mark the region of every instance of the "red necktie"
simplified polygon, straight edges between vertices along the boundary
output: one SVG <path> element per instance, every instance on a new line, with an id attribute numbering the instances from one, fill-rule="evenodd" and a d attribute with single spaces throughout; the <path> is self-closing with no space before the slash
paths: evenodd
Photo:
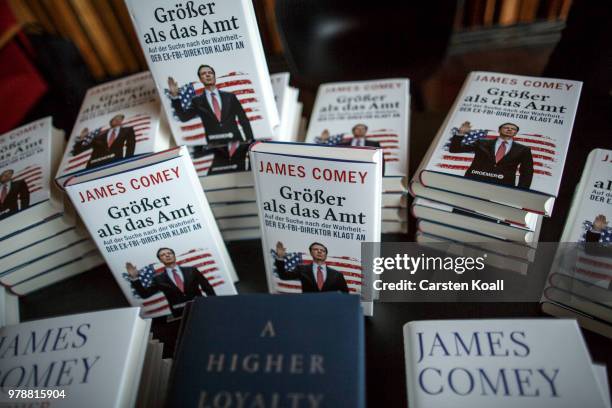
<path id="1" fill-rule="evenodd" d="M 503 141 L 497 151 L 495 157 L 496 163 L 500 163 L 498 162 L 505 156 L 506 150 L 506 143 L 507 142 Z"/>
<path id="2" fill-rule="evenodd" d="M 234 142 L 230 144 L 229 149 L 229 157 L 231 158 L 233 156 L 237 149 L 239 144 L 239 142 Z"/>
<path id="3" fill-rule="evenodd" d="M 319 290 L 323 290 L 322 289 L 324 282 L 322 267 L 319 264 L 317 268 L 317 273 L 316 280 Z"/>
<path id="4" fill-rule="evenodd" d="M 8 194 L 8 183 L 5 183 L 3 186 L 1 191 L 0 192 L 0 204 L 4 202 Z"/>
<path id="5" fill-rule="evenodd" d="M 113 128 L 111 131 L 111 133 L 110 137 L 108 141 L 108 147 L 110 148 L 114 142 L 117 136 L 118 130 L 117 128 Z"/>
<path id="6" fill-rule="evenodd" d="M 172 271 L 174 280 L 176 285 L 182 293 L 183 291 L 184 293 L 184 285 L 183 281 L 177 271 L 175 267 Z"/>
<path id="7" fill-rule="evenodd" d="M 216 117 L 219 122 L 221 121 L 221 109 L 216 97 L 214 93 L 211 93 L 211 97 L 212 101 L 213 109 Z"/>

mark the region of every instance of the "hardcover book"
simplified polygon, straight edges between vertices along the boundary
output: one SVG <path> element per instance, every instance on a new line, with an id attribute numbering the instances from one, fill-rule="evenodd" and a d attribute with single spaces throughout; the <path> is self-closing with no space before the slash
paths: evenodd
<path id="1" fill-rule="evenodd" d="M 382 150 L 369 147 L 358 148 L 321 146 L 295 143 L 259 142 L 252 147 L 251 154 L 262 235 L 262 242 L 269 289 L 271 293 L 290 293 L 336 291 L 364 295 L 369 286 L 367 277 L 361 273 L 361 242 L 379 242 L 381 230 L 381 202 Z"/>
<path id="2" fill-rule="evenodd" d="M 413 203 L 412 208 L 412 214 L 417 218 L 428 220 L 448 225 L 449 226 L 464 229 L 498 238 L 516 242 L 521 244 L 536 247 L 538 242 L 542 216 L 537 216 L 532 225 L 530 225 L 524 228 L 470 211 L 461 209 L 421 198 L 417 198 Z"/>
<path id="3" fill-rule="evenodd" d="M 222 298 L 197 299 L 186 318 L 185 328 L 180 341 L 167 403 L 168 407 L 204 406 L 295 407 L 365 407 L 364 321 L 357 297 L 334 293 L 297 296 L 256 294 Z"/>
<path id="4" fill-rule="evenodd" d="M 548 302 L 560 304 L 576 315 L 583 314 L 582 320 L 593 319 L 611 327 L 605 331 L 597 330 L 603 334 L 612 337 L 612 287 L 612 228 L 609 224 L 612 216 L 612 150 L 594 149 L 588 156 L 580 182 L 575 191 L 571 207 L 562 235 L 561 240 L 542 299 L 544 311 L 556 315 L 555 309 L 549 307 Z M 570 242 L 575 244 L 570 248 Z"/>
<path id="5" fill-rule="evenodd" d="M 124 308 L 27 322 L 0 328 L 0 336 L 3 340 L 1 347 L 3 387 L 0 388 L 0 403 L 14 405 L 14 400 L 27 399 L 19 396 L 14 392 L 32 390 L 38 394 L 37 400 L 51 400 L 54 407 L 82 407 L 86 405 L 91 408 L 122 407 L 134 406 L 150 327 L 150 320 L 140 319 L 138 308 Z M 51 392 L 54 398 L 42 396 L 43 391 Z"/>
<path id="6" fill-rule="evenodd" d="M 472 72 L 465 81 L 464 85 L 438 134 L 415 176 L 418 181 L 425 186 L 458 193 L 524 209 L 550 217 L 558 192 L 581 88 L 581 82 L 558 79 L 532 77 L 486 72 Z"/>
<path id="7" fill-rule="evenodd" d="M 408 79 L 397 78 L 380 80 L 330 83 L 321 85 L 318 90 L 306 137 L 306 142 L 330 145 L 380 147 L 384 153 L 384 176 L 407 176 L 408 170 L 409 123 L 410 103 Z"/>
<path id="8" fill-rule="evenodd" d="M 65 189 L 125 295 L 133 306 L 142 306 L 143 316 L 148 317 L 167 315 L 180 316 L 184 303 L 198 296 L 232 295 L 236 293 L 233 283 L 235 272 L 186 148 L 181 147 L 154 154 L 146 155 L 108 167 L 92 170 L 70 180 Z"/>
<path id="9" fill-rule="evenodd" d="M 210 2 L 199 0 L 185 2 L 160 0 L 125 0 L 142 48 L 155 81 L 177 145 L 202 145 L 222 147 L 232 143 L 249 142 L 254 139 L 274 137 L 279 120 L 262 44 L 259 35 L 252 2 L 248 0 L 231 0 L 220 2 Z"/>
<path id="10" fill-rule="evenodd" d="M 63 209 L 61 192 L 53 187 L 52 176 L 55 172 L 65 145 L 63 132 L 52 128 L 51 116 L 28 124 L 4 134 L 0 136 L 0 240 L 8 239 L 63 213 Z"/>
<path id="11" fill-rule="evenodd" d="M 83 101 L 55 180 L 62 189 L 65 182 L 80 171 L 97 167 L 142 154 L 165 150 L 170 146 L 170 136 L 160 131 L 161 106 L 152 76 L 148 71 L 137 74 L 99 85 L 88 90 Z"/>
<path id="12" fill-rule="evenodd" d="M 597 408 L 606 406 L 601 387 L 580 330 L 574 319 L 498 319 L 494 320 L 438 320 L 409 322 L 404 327 L 404 340 L 409 407 L 455 407 L 459 406 L 482 407 L 563 407 L 572 408 L 583 406 Z M 550 339 L 564 339 L 552 343 Z"/>

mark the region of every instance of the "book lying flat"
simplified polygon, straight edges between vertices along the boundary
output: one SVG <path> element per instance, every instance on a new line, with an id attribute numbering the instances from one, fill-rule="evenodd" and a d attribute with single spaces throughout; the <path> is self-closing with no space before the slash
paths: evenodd
<path id="1" fill-rule="evenodd" d="M 186 146 L 139 157 L 86 172 L 70 180 L 66 187 L 66 191 L 127 299 L 133 306 L 142 306 L 143 316 L 150 317 L 167 315 L 180 316 L 185 303 L 204 293 L 208 296 L 236 294 L 233 282 L 237 277 L 190 158 Z"/>
<path id="2" fill-rule="evenodd" d="M 251 216 L 258 216 L 258 210 L 256 200 L 251 202 L 222 203 L 216 204 L 212 204 L 211 209 L 216 219 L 229 217 L 244 216 L 246 215 Z"/>
<path id="3" fill-rule="evenodd" d="M 560 79 L 532 77 L 486 72 L 472 72 L 467 78 L 454 104 L 414 177 L 424 186 L 462 194 L 514 207 L 547 216 L 551 216 L 555 199 L 558 193 L 581 88 L 581 82 Z"/>
<path id="4" fill-rule="evenodd" d="M 366 296 L 368 277 L 363 274 L 361 263 L 361 242 L 379 242 L 381 230 L 381 200 L 382 150 L 369 147 L 357 148 L 274 142 L 260 142 L 253 145 L 251 151 L 262 233 L 262 241 L 269 291 L 275 293 L 338 291 Z"/>
<path id="5" fill-rule="evenodd" d="M 427 200 L 418 197 L 413 203 L 412 208 L 412 214 L 417 218 L 428 220 L 506 240 L 513 241 L 518 243 L 535 247 L 538 241 L 542 217 L 538 215 L 533 225 L 526 228 L 523 228 L 472 212 L 458 209 L 454 207 Z"/>
<path id="6" fill-rule="evenodd" d="M 211 406 L 222 399 L 233 406 L 312 407 L 365 407 L 364 321 L 357 297 L 336 293 L 312 293 L 299 296 L 254 294 L 231 297 L 198 299 L 192 305 L 185 321 L 183 334 L 180 339 L 167 403 L 168 407 Z"/>
<path id="7" fill-rule="evenodd" d="M 86 93 L 76 120 L 55 179 L 60 189 L 73 176 L 84 170 L 94 168 L 135 156 L 169 149 L 171 141 L 168 133 L 161 131 L 161 112 L 160 99 L 150 72 L 143 72 L 92 87 Z"/>
<path id="8" fill-rule="evenodd" d="M 504 222 L 527 228 L 535 223 L 538 215 L 534 213 L 521 209 L 463 195 L 437 189 L 426 187 L 416 180 L 412 180 L 409 186 L 409 191 L 413 197 L 418 197 L 459 208 L 465 210 L 469 210 L 482 215 L 497 219 Z"/>
<path id="9" fill-rule="evenodd" d="M 125 308 L 67 316 L 34 321 L 8 326 L 0 329 L 0 338 L 7 339 L 2 349 L 3 359 L 3 372 L 20 372 L 24 375 L 5 375 L 4 386 L 0 391 L 0 402 L 4 404 L 13 403 L 9 396 L 9 390 L 22 389 L 55 391 L 54 406 L 80 408 L 85 404 L 90 407 L 134 407 L 151 321 L 139 318 L 139 308 Z"/>
<path id="10" fill-rule="evenodd" d="M 502 255 L 510 256 L 529 261 L 535 260 L 536 249 L 526 245 L 516 243 L 511 241 L 485 235 L 464 229 L 453 227 L 436 222 L 425 220 L 417 220 L 417 230 L 430 235 L 438 236 L 456 242 L 473 244 L 485 250 L 497 253 L 503 251 Z"/>
<path id="11" fill-rule="evenodd" d="M 193 145 L 222 146 L 232 142 L 249 142 L 255 139 L 274 137 L 279 121 L 269 74 L 252 3 L 246 0 L 235 0 L 220 2 L 209 2 L 201 0 L 170 4 L 164 0 L 125 0 L 150 70 L 156 83 L 174 137 L 178 145 Z"/>
<path id="12" fill-rule="evenodd" d="M 51 117 L 47 117 L 15 129 L 0 136 L 0 205 L 0 241 L 8 240 L 26 230 L 42 223 L 63 213 L 62 198 L 61 192 L 57 189 L 51 181 L 63 152 L 65 143 L 63 132 L 53 128 Z M 19 245 L 31 243 L 22 241 L 17 238 Z"/>
<path id="13" fill-rule="evenodd" d="M 256 239 L 261 239 L 261 231 L 258 225 L 256 228 L 242 228 L 236 229 L 220 230 L 223 237 L 224 241 L 249 240 Z"/>
<path id="14" fill-rule="evenodd" d="M 459 406 L 480 407 L 563 407 L 572 408 L 582 406 L 605 408 L 606 404 L 599 380 L 580 330 L 574 319 L 482 319 L 478 320 L 435 320 L 409 322 L 404 327 L 404 339 L 408 401 L 409 407 L 455 407 Z M 564 339 L 552 343 L 551 339 Z"/>

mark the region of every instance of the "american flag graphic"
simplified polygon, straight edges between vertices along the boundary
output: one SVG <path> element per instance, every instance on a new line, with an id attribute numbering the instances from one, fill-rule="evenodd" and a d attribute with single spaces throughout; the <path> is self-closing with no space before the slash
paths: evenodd
<path id="1" fill-rule="evenodd" d="M 44 188 L 43 183 L 43 178 L 42 167 L 38 165 L 31 165 L 26 167 L 19 171 L 16 171 L 13 175 L 13 180 L 21 180 L 25 181 L 28 187 L 29 193 L 33 193 L 41 190 Z"/>
<path id="2" fill-rule="evenodd" d="M 138 143 L 150 140 L 151 120 L 150 115 L 138 114 L 133 116 L 125 118 L 122 124 L 123 127 L 133 127 L 136 137 L 136 149 L 138 149 Z M 76 155 L 70 159 L 62 171 L 62 174 L 66 174 L 85 169 L 93 150 L 89 149 Z M 103 127 L 97 128 L 89 132 L 85 139 L 85 144 L 90 144 L 94 137 L 108 129 L 108 125 Z"/>
<path id="3" fill-rule="evenodd" d="M 386 163 L 395 162 L 399 162 L 400 147 L 399 142 L 399 135 L 394 130 L 388 129 L 380 129 L 376 130 L 368 131 L 368 133 L 365 137 L 369 140 L 378 142 L 383 152 L 384 159 Z M 336 145 L 342 142 L 348 142 L 353 138 L 352 133 L 330 135 L 326 143 L 323 143 L 319 137 L 315 138 L 315 144 Z"/>
<path id="4" fill-rule="evenodd" d="M 345 256 L 332 257 L 331 256 L 326 259 L 326 265 L 334 269 L 343 274 L 350 293 L 361 293 L 362 277 L 362 272 L 360 260 Z M 283 280 L 279 278 L 274 268 L 274 285 L 279 293 L 302 293 L 301 282 L 298 280 Z M 301 264 L 308 265 L 312 265 L 312 259 L 309 254 L 296 252 L 297 253 L 287 253 L 285 257 L 285 270 L 290 271 Z M 271 250 L 273 258 L 276 259 L 276 251 Z"/>
<path id="5" fill-rule="evenodd" d="M 605 228 L 601 233 L 599 240 L 600 243 L 608 243 L 612 242 L 612 228 Z M 580 242 L 585 242 L 586 240 L 586 232 L 590 230 L 592 230 L 591 229 L 593 225 L 592 221 L 584 220 L 583 225 L 584 232 L 580 240 Z"/>
<path id="6" fill-rule="evenodd" d="M 241 104 L 250 122 L 263 119 L 259 113 L 259 102 L 255 96 L 255 91 L 252 87 L 252 82 L 249 78 L 249 75 L 241 72 L 232 72 L 217 77 L 216 88 L 223 91 L 234 93 Z M 205 130 L 199 117 L 196 117 L 186 122 L 182 122 L 180 127 L 182 135 L 182 139 L 186 141 L 202 141 L 202 145 L 206 143 L 205 135 Z M 179 87 L 179 96 L 181 103 L 183 109 L 187 109 L 191 106 L 191 102 L 194 97 L 202 94 L 204 90 L 203 84 L 199 82 L 193 82 Z M 170 98 L 169 89 L 165 89 L 165 95 Z M 174 114 L 174 119 L 179 120 Z"/>
<path id="7" fill-rule="evenodd" d="M 551 176 L 552 163 L 556 162 L 556 145 L 551 138 L 543 135 L 535 134 L 518 134 L 512 139 L 530 148 L 533 158 L 534 174 L 546 176 Z M 470 165 L 474 156 L 473 153 L 449 153 L 450 139 L 444 146 L 445 153 L 440 161 L 435 164 L 436 167 L 442 168 L 454 174 L 459 174 L 463 175 Z M 480 139 L 494 140 L 499 136 L 495 131 L 483 129 L 484 130 L 472 130 L 465 135 L 462 141 L 462 145 L 469 145 L 473 144 Z M 459 132 L 458 128 L 453 128 L 451 132 L 453 136 Z"/>
<path id="8" fill-rule="evenodd" d="M 193 267 L 198 269 L 207 279 L 213 288 L 223 285 L 225 282 L 220 274 L 214 258 L 209 251 L 202 249 L 192 249 L 176 257 L 178 266 Z M 165 315 L 170 313 L 170 309 L 167 301 L 162 291 L 142 301 L 142 317 L 156 317 Z M 142 284 L 146 287 L 151 285 L 154 275 L 164 272 L 164 265 L 159 263 L 148 265 L 139 270 L 139 278 Z M 129 275 L 123 272 L 122 277 L 129 282 Z M 136 299 L 141 299 L 133 289 L 132 293 Z"/>

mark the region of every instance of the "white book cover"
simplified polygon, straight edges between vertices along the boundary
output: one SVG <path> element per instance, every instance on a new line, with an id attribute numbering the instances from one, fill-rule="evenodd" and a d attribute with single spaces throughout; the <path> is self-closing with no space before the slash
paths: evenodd
<path id="1" fill-rule="evenodd" d="M 56 181 L 61 188 L 71 176 L 80 171 L 106 165 L 113 162 L 138 155 L 167 149 L 170 141 L 158 133 L 160 125 L 161 108 L 159 99 L 152 76 L 149 72 L 144 72 L 95 86 L 87 91 L 68 142 L 62 161 L 56 176 Z"/>
<path id="2" fill-rule="evenodd" d="M 0 237 L 5 238 L 63 212 L 61 194 L 53 185 L 51 181 L 64 145 L 63 132 L 53 129 L 51 116 L 28 124 L 1 135 L 0 142 Z"/>
<path id="3" fill-rule="evenodd" d="M 262 243 L 269 289 L 270 293 L 292 293 L 330 291 L 338 291 L 363 294 L 369 286 L 368 276 L 363 276 L 361 266 L 361 242 L 380 242 L 381 216 L 382 153 L 380 149 L 364 148 L 349 148 L 274 142 L 261 142 L 254 145 L 251 152 L 262 233 Z"/>
<path id="4" fill-rule="evenodd" d="M 591 359 L 576 321 L 568 319 L 503 319 L 482 320 L 435 320 L 409 322 L 404 327 L 404 339 L 407 387 L 410 407 L 498 407 L 570 408 L 583 407 L 602 408 L 606 406 L 592 364 Z"/>
<path id="5" fill-rule="evenodd" d="M 554 200 L 558 193 L 581 89 L 582 82 L 559 79 L 531 77 L 487 72 L 471 72 L 467 79 L 434 143 L 433 150 L 419 176 L 423 185 L 441 188 L 435 178 L 436 173 L 457 178 L 453 183 L 463 179 L 511 189 L 516 188 L 544 196 L 540 200 L 552 199 L 545 202 L 545 211 L 534 207 L 533 212 L 551 214 Z M 518 205 L 518 199 L 499 197 L 498 190 L 482 188 L 477 191 L 465 191 L 471 195 L 482 193 L 484 198 L 492 201 L 507 200 L 504 204 Z M 510 190 L 505 194 L 519 196 Z"/>
<path id="6" fill-rule="evenodd" d="M 47 406 L 66 407 L 116 408 L 134 406 L 140 375 L 151 321 L 140 319 L 138 307 L 112 310 L 59 317 L 22 323 L 5 327 L 0 329 L 2 365 L 2 386 L 0 390 L 0 403 L 14 405 L 14 401 L 32 400 L 47 401 Z M 54 393 L 55 399 L 42 396 L 31 398 L 18 397 L 14 394 L 16 390 L 39 392 L 48 391 Z"/>
<path id="7" fill-rule="evenodd" d="M 142 306 L 143 317 L 151 317 L 171 314 L 180 316 L 185 303 L 196 296 L 229 295 L 237 293 L 233 284 L 235 272 L 186 148 L 181 147 L 131 160 L 109 168 L 91 172 L 72 180 L 66 187 L 66 191 L 125 295 L 133 306 Z"/>
<path id="8" fill-rule="evenodd" d="M 333 145 L 363 145 L 382 148 L 384 153 L 384 175 L 406 176 L 408 172 L 409 122 L 410 107 L 409 80 L 400 78 L 366 81 L 329 83 L 321 85 L 318 90 L 306 136 L 306 142 Z"/>
<path id="9" fill-rule="evenodd" d="M 184 2 L 161 0 L 125 0 L 142 48 L 155 81 L 177 145 L 226 145 L 230 142 L 247 142 L 253 139 L 272 138 L 279 120 L 252 2 L 248 0 L 228 0 L 221 2 L 210 2 L 199 0 Z"/>

